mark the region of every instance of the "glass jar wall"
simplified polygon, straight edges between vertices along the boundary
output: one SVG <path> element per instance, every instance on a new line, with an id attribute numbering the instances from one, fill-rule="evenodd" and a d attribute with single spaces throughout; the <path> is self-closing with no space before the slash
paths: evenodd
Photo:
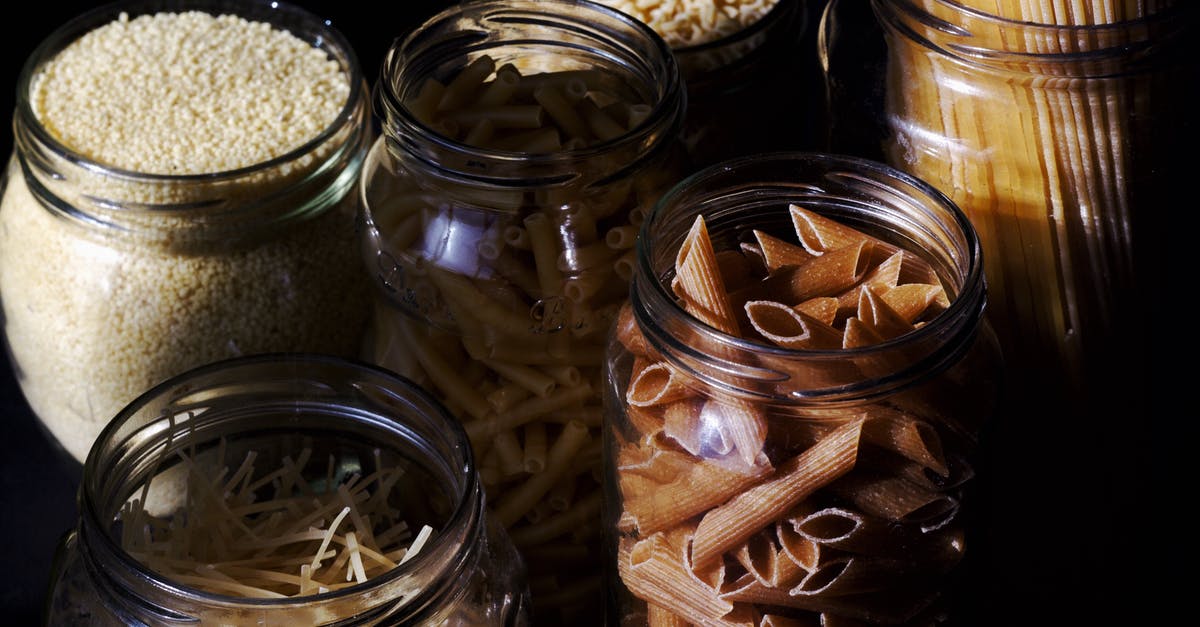
<path id="1" fill-rule="evenodd" d="M 490 509 L 527 559 L 535 620 L 547 624 L 593 624 L 601 621 L 600 486 L 601 369 L 608 329 L 627 293 L 637 226 L 660 192 L 682 175 L 686 157 L 679 138 L 685 108 L 682 82 L 669 48 L 651 29 L 623 14 L 592 3 L 535 1 L 486 1 L 456 4 L 398 40 L 386 56 L 375 92 L 384 134 L 371 150 L 362 178 L 364 260 L 375 278 L 377 301 L 365 358 L 427 385 L 464 423 L 478 458 Z"/>
<path id="2" fill-rule="evenodd" d="M 729 158 L 774 150 L 799 150 L 813 147 L 820 132 L 818 114 L 822 92 L 811 87 L 821 82 L 810 25 L 810 7 L 817 6 L 805 0 L 736 0 L 712 4 L 710 11 L 687 3 L 645 3 L 628 0 L 599 0 L 650 24 L 672 48 L 687 86 L 688 102 L 684 138 L 695 169 Z"/>
<path id="3" fill-rule="evenodd" d="M 966 550 L 971 486 L 980 432 L 993 417 L 1002 383 L 1001 355 L 983 314 L 987 292 L 978 242 L 966 217 L 933 187 L 875 161 L 813 153 L 774 153 L 725 162 L 691 176 L 665 195 L 643 225 L 630 299 L 615 327 L 607 360 L 606 524 L 612 592 L 609 612 L 614 625 L 658 625 L 678 621 L 718 624 L 842 624 L 933 625 L 946 618 Z"/>
<path id="4" fill-rule="evenodd" d="M 119 413 L 100 436 L 87 459 L 79 496 L 80 521 L 59 550 L 46 616 L 48 625 L 163 625 L 184 623 L 235 625 L 526 625 L 528 601 L 523 563 L 502 528 L 488 520 L 474 460 L 464 432 L 440 404 L 411 382 L 377 368 L 336 357 L 288 353 L 237 358 L 196 368 L 151 389 Z"/>
<path id="5" fill-rule="evenodd" d="M 140 392 L 191 367 L 219 359 L 258 352 L 304 350 L 356 357 L 369 308 L 369 287 L 357 251 L 354 186 L 370 139 L 368 90 L 350 44 L 318 16 L 281 2 L 179 2 L 165 13 L 163 3 L 130 1 L 106 5 L 65 23 L 31 54 L 19 79 L 13 124 L 16 148 L 6 170 L 0 213 L 0 284 L 6 344 L 23 394 L 42 425 L 74 461 L 81 462 L 104 423 Z M 248 47 L 261 51 L 263 59 L 246 56 Z"/>
<path id="6" fill-rule="evenodd" d="M 1176 473 L 1159 465 L 1177 457 L 1167 416 L 1186 406 L 1186 383 L 1175 363 L 1180 347 L 1164 338 L 1160 321 L 1173 320 L 1172 287 L 1187 283 L 1183 252 L 1192 231 L 1177 203 L 1192 194 L 1193 160 L 1177 157 L 1193 153 L 1200 138 L 1200 126 L 1192 107 L 1200 72 L 1200 14 L 1195 3 L 1094 1 L 1085 3 L 877 0 L 867 3 L 831 0 L 825 16 L 827 84 L 837 127 L 870 130 L 874 145 L 862 135 L 834 135 L 832 149 L 849 152 L 864 144 L 893 166 L 928 180 L 958 203 L 980 233 L 989 281 L 989 318 L 1004 348 L 1009 375 L 1008 420 L 994 430 L 990 522 L 1007 533 L 988 562 L 994 565 L 996 597 L 1004 596 L 1008 581 L 1021 580 L 1026 591 L 1017 603 L 997 600 L 988 610 L 1000 624 L 1023 622 L 1036 613 L 1051 622 L 1138 622 L 1145 608 L 1133 600 L 1094 606 L 1088 598 L 1123 599 L 1123 583 L 1101 574 L 1114 553 L 1130 556 L 1129 571 L 1153 571 L 1155 557 L 1122 529 L 1125 514 L 1158 506 L 1144 486 Z M 1033 566 L 1012 564 L 1007 546 L 1043 556 Z M 1028 526 L 1030 511 L 1043 523 Z"/>

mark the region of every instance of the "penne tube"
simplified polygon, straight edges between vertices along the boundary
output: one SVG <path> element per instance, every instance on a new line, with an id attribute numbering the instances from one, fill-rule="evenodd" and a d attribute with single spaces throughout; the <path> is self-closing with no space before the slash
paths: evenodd
<path id="1" fill-rule="evenodd" d="M 831 251 L 848 247 L 861 247 L 867 243 L 888 246 L 878 240 L 862 232 L 796 204 L 790 204 L 788 208 L 799 243 L 810 253 L 818 256 Z"/>
<path id="2" fill-rule="evenodd" d="M 632 378 L 626 396 L 626 402 L 630 405 L 638 407 L 644 407 L 670 404 L 676 401 L 687 398 L 696 394 L 683 382 L 685 378 L 678 374 L 675 369 L 665 362 L 658 362 L 646 366 Z"/>
<path id="3" fill-rule="evenodd" d="M 757 252 L 760 256 L 762 266 L 768 272 L 774 272 L 786 266 L 798 266 L 812 259 L 815 255 L 799 245 L 784 241 L 759 230 L 755 229 L 753 233 L 757 244 Z"/>
<path id="4" fill-rule="evenodd" d="M 826 350 L 842 348 L 843 332 L 797 309 L 778 302 L 763 300 L 753 300 L 745 303 L 744 308 L 751 326 L 759 335 L 775 344 L 785 348 L 811 350 Z"/>
<path id="5" fill-rule="evenodd" d="M 958 511 L 958 501 L 950 495 L 926 489 L 900 478 L 857 472 L 840 479 L 828 487 L 832 492 L 848 500 L 867 513 L 897 522 L 919 524 L 926 530 L 937 529 L 952 520 Z"/>
<path id="6" fill-rule="evenodd" d="M 853 468 L 857 457 L 863 420 L 848 422 L 827 435 L 814 445 L 777 468 L 771 477 L 737 495 L 704 514 L 693 538 L 691 558 L 693 563 L 699 565 L 711 564 L 725 552 L 782 517 L 789 510 L 818 489 L 831 484 Z"/>

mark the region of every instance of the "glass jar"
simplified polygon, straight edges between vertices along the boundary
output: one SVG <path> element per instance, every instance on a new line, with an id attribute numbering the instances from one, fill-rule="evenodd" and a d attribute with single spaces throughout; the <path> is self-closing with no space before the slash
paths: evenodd
<path id="1" fill-rule="evenodd" d="M 188 0 L 161 14 L 161 3 L 132 1 L 109 4 L 66 22 L 32 53 L 19 77 L 13 125 L 16 147 L 6 169 L 0 213 L 0 283 L 6 344 L 22 391 L 38 419 L 72 459 L 81 463 L 105 422 L 143 390 L 196 365 L 239 355 L 296 350 L 357 357 L 369 309 L 369 284 L 358 254 L 354 186 L 371 138 L 369 93 L 351 45 L 321 18 L 289 4 L 263 0 L 238 4 Z M 237 91 L 237 78 L 205 65 L 214 77 L 208 89 L 187 95 L 180 87 L 170 108 L 145 99 L 146 119 L 137 118 L 138 107 L 74 101 L 85 87 L 117 102 L 125 95 L 121 81 L 139 82 L 138 68 L 158 68 L 152 57 L 174 55 L 166 66 L 213 62 L 203 43 L 232 46 L 284 47 L 269 32 L 299 43 L 295 62 L 279 73 L 305 96 L 297 102 L 283 98 L 293 92 L 268 82 L 270 63 L 254 61 L 262 75 L 252 80 L 250 101 L 224 110 L 224 88 Z M 133 121 L 95 123 L 86 152 L 81 148 L 74 116 L 115 115 L 132 108 Z M 194 130 L 228 120 L 207 145 L 174 132 L 175 126 Z M 111 45 L 105 54 L 92 50 L 60 56 L 104 35 Z M 129 67 L 122 55 L 139 45 L 162 47 L 144 51 L 145 63 Z M 300 144 L 288 147 L 286 133 L 308 122 L 312 135 L 292 139 Z M 294 68 L 310 69 L 324 81 L 307 85 Z M 50 87 L 49 77 L 71 77 L 74 86 Z M 233 42 L 214 34 L 237 31 L 246 40 Z M 327 122 L 305 107 L 324 103 Z M 200 22 L 194 41 L 179 31 Z M 272 30 L 253 30 L 248 22 L 266 23 Z"/>
<path id="2" fill-rule="evenodd" d="M 884 56 L 876 71 L 862 72 L 862 64 L 839 63 L 830 80 L 838 85 L 873 83 L 877 88 L 842 94 L 854 98 L 868 97 L 881 131 L 878 144 L 888 163 L 923 178 L 949 195 L 973 221 L 983 242 L 992 294 L 990 316 L 1021 385 L 1074 404 L 1129 380 L 1122 375 L 1114 380 L 1113 370 L 1143 359 L 1154 332 L 1144 333 L 1148 305 L 1161 303 L 1171 266 L 1166 256 L 1174 217 L 1157 209 L 1187 191 L 1188 169 L 1173 156 L 1192 149 L 1198 132 L 1188 92 L 1179 89 L 1200 77 L 1195 45 L 1199 14 L 1191 3 L 1092 3 L 1069 10 L 1029 3 L 874 0 L 866 34 L 851 21 L 836 35 L 848 40 L 882 32 Z M 834 108 L 848 112 L 856 109 L 843 99 Z M 849 114 L 848 127 L 860 123 Z"/>
<path id="3" fill-rule="evenodd" d="M 527 625 L 528 598 L 523 564 L 504 531 L 487 517 L 475 462 L 464 432 L 440 404 L 410 381 L 373 366 L 333 356 L 283 353 L 235 358 L 196 368 L 149 390 L 116 415 L 97 440 L 86 461 L 79 497 L 79 523 L 65 540 L 56 559 L 47 616 L 47 625 L 164 625 L 185 623 L 233 625 Z M 364 555 L 367 548 L 401 547 L 399 562 L 360 580 L 342 576 L 348 567 L 330 552 L 347 553 L 356 531 Z M 246 571 L 249 563 L 261 568 L 288 538 L 274 531 L 286 527 L 310 530 L 307 538 L 278 562 L 293 570 L 265 583 Z M 298 587 L 309 554 L 322 556 L 326 563 L 307 572 L 330 588 L 301 594 Z M 357 507 L 351 515 L 333 515 L 351 500 Z M 214 490 L 224 487 L 218 506 L 213 505 Z M 321 568 L 340 580 L 331 585 Z M 261 590 L 275 580 L 273 595 Z M 328 529 L 334 541 L 319 542 Z M 256 589 L 229 587 L 238 582 Z M 297 527 L 298 511 L 307 515 Z M 281 560 L 294 553 L 303 559 Z"/>
<path id="4" fill-rule="evenodd" d="M 1158 500 L 1148 488 L 1175 472 L 1158 467 L 1159 460 L 1179 459 L 1162 418 L 1190 405 L 1175 343 L 1164 339 L 1162 321 L 1175 319 L 1172 291 L 1189 280 L 1181 255 L 1194 231 L 1173 207 L 1193 193 L 1194 160 L 1176 156 L 1193 154 L 1200 136 L 1193 95 L 1200 76 L 1200 7 L 1191 2 L 1000 2 L 973 0 L 872 0 L 868 9 L 838 0 L 829 5 L 838 25 L 830 55 L 831 83 L 847 87 L 840 95 L 870 101 L 862 106 L 836 98 L 832 106 L 847 126 L 878 129 L 877 144 L 887 163 L 925 179 L 951 197 L 975 225 L 983 247 L 990 292 L 988 316 L 1000 340 L 1008 372 L 1007 420 L 992 433 L 991 525 L 1006 531 L 989 560 L 997 582 L 1020 580 L 1030 593 L 986 608 L 1000 625 L 1028 621 L 1033 612 L 1054 623 L 1137 623 L 1145 606 L 1124 596 L 1122 584 L 1103 574 L 1112 554 L 1128 555 L 1130 571 L 1155 571 L 1154 557 L 1122 529 L 1123 514 L 1155 507 Z M 1055 556 L 1034 567 L 1010 562 L 1013 551 Z M 874 64 L 859 63 L 853 51 L 865 47 L 882 52 Z M 1098 607 L 1087 602 L 1095 597 L 1115 600 Z M 860 112 L 879 116 L 869 122 L 853 117 Z M 1038 525 L 1028 525 L 1029 512 L 1037 512 Z"/>
<path id="5" fill-rule="evenodd" d="M 821 93 L 810 88 L 822 81 L 809 26 L 809 2 L 805 0 L 741 0 L 719 3 L 711 15 L 680 2 L 671 7 L 623 0 L 599 0 L 650 24 L 672 47 L 687 87 L 688 98 L 684 137 L 694 169 L 729 158 L 774 150 L 798 150 L 812 147 L 818 134 L 817 117 Z"/>
<path id="6" fill-rule="evenodd" d="M 385 57 L 375 95 L 384 133 L 369 153 L 362 177 L 364 256 L 375 278 L 377 301 L 365 358 L 425 384 L 464 422 L 478 458 L 490 509 L 526 557 L 536 622 L 580 624 L 598 622 L 603 562 L 599 554 L 601 375 L 607 330 L 627 292 L 636 226 L 663 189 L 681 177 L 686 158 L 679 137 L 685 107 L 683 85 L 670 50 L 653 30 L 623 14 L 589 2 L 488 1 L 455 4 L 396 42 Z"/>
<path id="7" fill-rule="evenodd" d="M 606 525 L 612 582 L 609 614 L 621 625 L 657 624 L 675 615 L 691 623 L 758 624 L 769 616 L 809 623 L 929 625 L 953 608 L 953 584 L 961 575 L 979 435 L 996 411 L 1002 376 L 1000 351 L 983 315 L 987 291 L 978 241 L 968 220 L 947 198 L 925 183 L 875 161 L 818 153 L 791 152 L 760 155 L 725 162 L 693 174 L 665 195 L 642 226 L 630 299 L 614 328 L 606 366 Z M 904 306 L 898 294 L 911 291 L 924 295 Z"/>

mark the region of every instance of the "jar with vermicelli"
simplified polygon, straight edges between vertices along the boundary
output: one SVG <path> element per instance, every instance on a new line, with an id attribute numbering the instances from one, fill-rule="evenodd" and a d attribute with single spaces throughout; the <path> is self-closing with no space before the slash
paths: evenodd
<path id="1" fill-rule="evenodd" d="M 686 161 L 679 138 L 684 109 L 683 87 L 673 58 L 663 40 L 645 25 L 600 5 L 563 1 L 485 1 L 459 4 L 433 17 L 390 48 L 375 91 L 384 133 L 371 150 L 362 176 L 364 255 L 379 289 L 366 358 L 425 384 L 462 419 L 478 456 L 490 510 L 508 530 L 528 564 L 535 621 L 550 624 L 588 624 L 601 620 L 600 491 L 601 368 L 607 331 L 627 293 L 637 224 L 664 188 L 681 177 Z"/>
<path id="2" fill-rule="evenodd" d="M 809 21 L 809 0 L 666 0 L 647 2 L 628 0 L 598 0 L 602 3 L 625 12 L 653 27 L 671 47 L 687 85 L 688 101 L 684 138 L 693 163 L 698 168 L 728 158 L 776 150 L 798 150 L 812 148 L 820 130 L 818 113 L 822 92 L 811 87 L 821 82 Z"/>
<path id="3" fill-rule="evenodd" d="M 608 610 L 615 625 L 936 625 L 952 615 L 970 528 L 971 487 L 981 430 L 993 419 L 1002 382 L 1001 355 L 983 313 L 987 294 L 978 242 L 966 217 L 933 187 L 877 162 L 817 153 L 772 153 L 723 162 L 690 176 L 665 195 L 645 221 L 630 296 L 614 327 L 606 365 L 606 536 L 614 585 Z"/>
<path id="4" fill-rule="evenodd" d="M 370 139 L 368 90 L 350 43 L 317 16 L 283 2 L 246 2 L 233 12 L 227 3 L 198 0 L 161 12 L 154 3 L 120 2 L 93 10 L 65 23 L 33 52 L 20 75 L 13 121 L 15 145 L 0 206 L 0 283 L 5 339 L 22 392 L 39 420 L 70 457 L 81 462 L 106 421 L 143 390 L 190 367 L 232 356 L 291 349 L 356 356 L 369 309 L 368 284 L 357 253 L 355 231 L 356 196 L 351 193 Z"/>
<path id="5" fill-rule="evenodd" d="M 476 468 L 465 434 L 441 404 L 416 385 L 388 371 L 355 361 L 327 355 L 284 353 L 232 358 L 192 369 L 145 392 L 118 413 L 96 440 L 85 465 L 79 495 L 79 521 L 65 538 L 54 567 L 45 618 L 47 625 L 297 625 L 465 627 L 520 627 L 528 624 L 528 595 L 523 565 L 505 532 L 487 516 Z"/>

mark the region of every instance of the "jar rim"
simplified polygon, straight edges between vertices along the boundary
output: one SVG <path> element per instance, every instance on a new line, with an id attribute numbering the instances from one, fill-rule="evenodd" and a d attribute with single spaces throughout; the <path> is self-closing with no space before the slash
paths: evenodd
<path id="1" fill-rule="evenodd" d="M 73 165 L 86 169 L 90 174 L 146 183 L 210 183 L 238 179 L 287 164 L 312 153 L 342 131 L 355 116 L 366 96 L 367 89 L 359 59 L 350 41 L 329 21 L 301 6 L 282 0 L 247 0 L 234 7 L 220 0 L 121 0 L 87 10 L 57 27 L 28 56 L 18 76 L 14 117 L 32 136 L 37 143 Z M 302 144 L 270 159 L 234 169 L 212 172 L 177 174 L 141 172 L 99 162 L 82 154 L 58 140 L 44 126 L 32 109 L 30 90 L 43 65 L 81 36 L 114 20 L 122 13 L 141 15 L 163 12 L 206 11 L 214 15 L 227 14 L 234 10 L 239 17 L 269 23 L 274 29 L 285 23 L 300 23 L 322 32 L 318 42 L 305 41 L 341 60 L 342 69 L 347 75 L 349 92 L 341 109 L 325 128 Z M 289 28 L 292 35 L 303 37 Z"/>
<path id="2" fill-rule="evenodd" d="M 826 361 L 865 358 L 916 343 L 938 344 L 937 338 L 960 333 L 973 333 L 981 322 L 986 302 L 986 278 L 983 271 L 981 242 L 968 217 L 949 197 L 925 181 L 884 163 L 856 156 L 810 151 L 780 151 L 739 157 L 701 169 L 677 183 L 659 198 L 641 226 L 636 245 L 637 264 L 631 289 L 631 299 L 635 310 L 676 313 L 683 312 L 689 331 L 705 338 L 700 342 L 679 343 L 667 349 L 699 364 L 706 364 L 742 381 L 770 381 L 780 376 L 777 368 L 759 363 L 713 364 L 714 357 L 696 345 L 705 343 L 739 353 L 762 355 L 767 361 L 786 362 L 796 359 Z M 928 323 L 900 336 L 875 344 L 855 348 L 811 349 L 788 348 L 724 333 L 685 312 L 653 264 L 650 248 L 663 243 L 652 232 L 686 192 L 726 177 L 736 177 L 744 168 L 781 166 L 828 175 L 850 170 L 875 176 L 867 181 L 882 190 L 884 179 L 903 186 L 952 220 L 946 227 L 956 231 L 958 249 L 954 263 L 960 264 L 955 293 L 948 306 Z M 775 204 L 786 198 L 804 198 L 797 193 L 791 195 L 772 191 L 766 182 L 750 182 L 737 192 L 742 198 Z M 719 204 L 726 188 L 712 194 L 690 199 L 688 208 Z M 929 361 L 945 363 L 956 355 L 955 351 L 932 349 L 921 363 L 926 366 Z M 854 393 L 851 385 L 836 388 L 808 390 L 809 395 Z M 651 343 L 672 342 L 669 332 L 649 332 L 643 329 Z M 910 366 L 892 377 L 897 383 L 903 381 L 903 373 L 922 369 Z M 688 216 L 701 215 L 699 208 L 684 210 Z M 662 320 L 650 313 L 654 325 L 663 326 Z M 876 383 L 857 387 L 874 388 Z"/>
<path id="3" fill-rule="evenodd" d="M 405 35 L 397 38 L 385 54 L 373 99 L 389 144 L 425 142 L 454 157 L 452 161 L 466 163 L 484 161 L 535 169 L 565 166 L 632 145 L 658 145 L 675 134 L 681 125 L 686 98 L 678 64 L 669 46 L 650 26 L 609 6 L 587 0 L 478 0 L 470 3 L 456 3 L 432 15 Z M 652 58 L 634 57 L 646 69 L 654 72 L 645 83 L 657 91 L 651 111 L 639 125 L 617 137 L 585 146 L 549 152 L 523 152 L 480 147 L 450 140 L 418 119 L 403 102 L 401 91 L 407 86 L 395 80 L 399 66 L 410 69 L 437 62 L 443 57 L 455 56 L 468 57 L 514 43 L 498 33 L 501 29 L 469 29 L 484 23 L 502 25 L 510 31 L 513 24 L 533 24 L 540 28 L 603 35 L 608 43 L 628 47 L 631 41 L 649 48 Z M 525 37 L 519 43 L 552 46 L 605 59 L 614 66 L 630 68 L 611 55 L 556 40 Z M 428 32 L 444 27 L 455 31 L 429 40 Z M 584 12 L 584 16 L 574 16 L 567 12 L 554 13 L 555 6 Z M 498 175 L 488 180 L 492 182 L 506 182 L 513 177 Z M 427 159 L 422 162 L 440 170 L 447 167 Z M 543 180 L 557 180 L 552 173 Z"/>
<path id="4" fill-rule="evenodd" d="M 392 407 L 394 414 L 375 413 L 374 409 L 367 411 L 372 416 L 355 416 L 361 420 L 371 420 L 375 429 L 382 430 L 383 421 L 395 422 L 397 429 L 409 427 L 401 412 L 419 415 L 438 429 L 430 433 L 415 432 L 417 436 L 436 435 L 445 439 L 442 447 L 459 455 L 452 469 L 462 476 L 456 490 L 447 490 L 446 494 L 455 500 L 441 530 L 465 530 L 468 534 L 483 533 L 474 526 L 483 512 L 481 493 L 474 457 L 466 430 L 432 394 L 402 375 L 358 359 L 316 353 L 284 352 L 234 357 L 202 365 L 168 379 L 142 393 L 109 421 L 92 446 L 83 466 L 83 478 L 78 495 L 81 527 L 94 549 L 121 562 L 133 578 L 151 582 L 177 596 L 198 602 L 279 608 L 334 601 L 385 586 L 428 567 L 430 556 L 456 554 L 468 547 L 455 543 L 455 534 L 439 532 L 432 535 L 423 548 L 411 559 L 360 583 L 323 593 L 281 598 L 255 598 L 214 593 L 180 583 L 144 564 L 128 553 L 110 533 L 99 500 L 105 498 L 103 483 L 122 480 L 118 473 L 105 473 L 107 457 L 120 444 L 122 428 L 151 402 L 173 393 L 172 399 L 196 393 L 195 383 L 227 371 L 271 367 L 286 367 L 298 374 L 287 381 L 297 381 L 314 368 L 332 369 L 337 374 L 355 375 L 389 386 L 390 400 L 405 403 L 404 409 Z M 322 415 L 326 420 L 336 416 Z"/>

